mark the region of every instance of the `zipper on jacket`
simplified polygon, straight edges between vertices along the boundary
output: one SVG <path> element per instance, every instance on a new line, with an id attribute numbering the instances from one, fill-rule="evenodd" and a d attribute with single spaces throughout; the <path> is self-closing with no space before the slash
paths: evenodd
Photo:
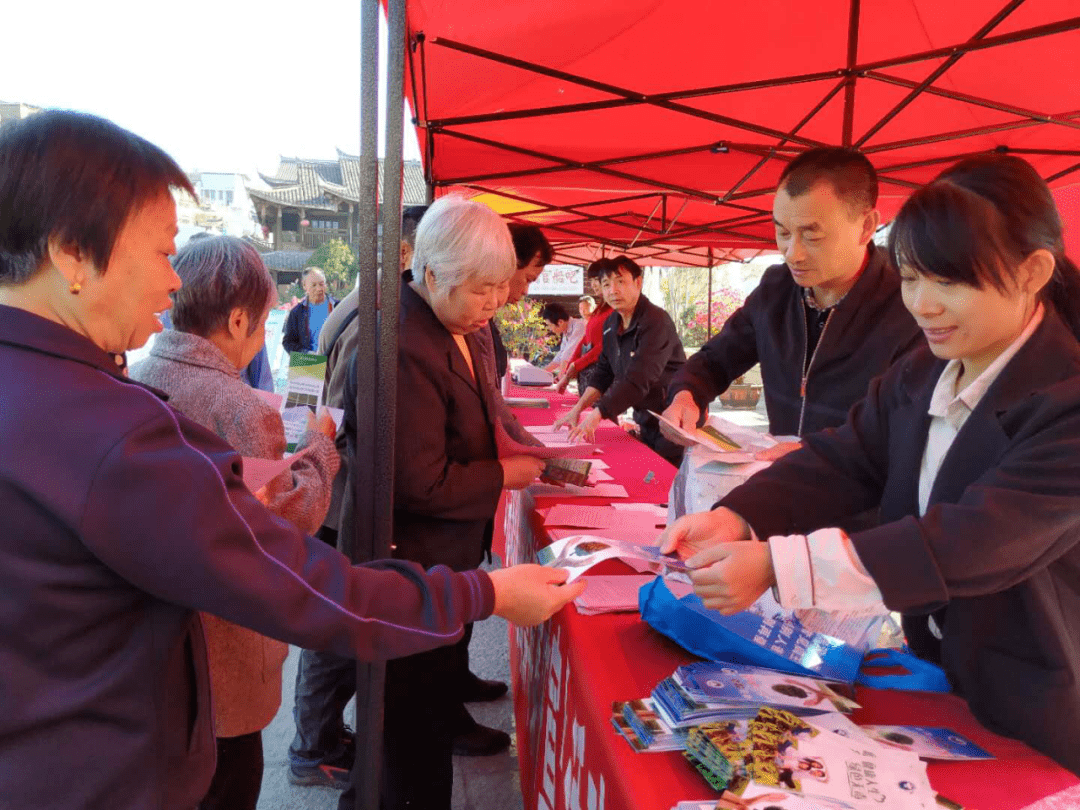
<path id="1" fill-rule="evenodd" d="M 813 352 L 807 363 L 808 341 L 808 326 L 805 303 L 800 302 L 804 325 L 803 335 L 804 339 L 804 350 L 800 389 L 801 405 L 797 436 L 802 439 L 806 403 L 807 387 L 810 369 L 823 341 L 834 310 L 830 308 Z"/>

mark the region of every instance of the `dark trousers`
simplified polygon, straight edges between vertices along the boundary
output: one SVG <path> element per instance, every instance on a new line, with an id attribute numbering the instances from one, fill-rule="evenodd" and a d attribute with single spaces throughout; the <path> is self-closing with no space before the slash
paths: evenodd
<path id="1" fill-rule="evenodd" d="M 316 766 L 339 759 L 343 751 L 342 739 L 344 732 L 343 711 L 355 692 L 356 676 L 356 661 L 351 658 L 344 658 L 333 653 L 307 650 L 301 650 L 298 663 L 293 714 L 296 732 L 288 753 L 290 764 L 300 766 Z M 324 525 L 316 535 L 331 547 L 336 547 L 337 531 Z"/>
<path id="2" fill-rule="evenodd" d="M 384 700 L 383 771 L 380 807 L 384 810 L 450 810 L 453 776 L 452 745 L 454 736 L 460 732 L 464 709 L 461 697 L 463 674 L 467 670 L 467 648 L 471 626 L 467 635 L 454 645 L 387 662 Z"/>
<path id="3" fill-rule="evenodd" d="M 680 467 L 685 451 L 684 447 L 668 440 L 663 436 L 657 419 L 646 413 L 643 418 L 639 416 L 639 412 L 635 411 L 635 417 L 640 429 L 640 440 L 655 452 L 676 467 Z"/>
<path id="4" fill-rule="evenodd" d="M 255 810 L 260 793 L 264 766 L 261 731 L 233 737 L 218 737 L 216 741 L 217 747 L 217 766 L 208 793 L 199 805 L 199 810 Z"/>
<path id="5" fill-rule="evenodd" d="M 379 810 L 450 810 L 453 778 L 452 744 L 454 738 L 474 722 L 464 707 L 461 696 L 468 669 L 468 644 L 473 629 L 469 623 L 462 639 L 453 645 L 387 662 L 384 695 L 383 755 Z M 355 791 L 351 786 L 339 797 L 338 810 L 350 810 L 355 804 Z"/>

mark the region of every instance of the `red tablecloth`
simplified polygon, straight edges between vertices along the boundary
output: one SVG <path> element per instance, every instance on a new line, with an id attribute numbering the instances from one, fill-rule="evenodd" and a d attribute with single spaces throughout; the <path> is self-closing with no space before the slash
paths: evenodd
<path id="1" fill-rule="evenodd" d="M 717 798 L 701 777 L 676 753 L 635 753 L 615 732 L 609 722 L 612 701 L 648 696 L 656 683 L 693 657 L 642 622 L 637 614 L 582 616 L 571 606 L 540 628 L 511 630 L 511 661 L 522 788 L 527 810 L 565 808 L 596 810 L 668 810 L 679 800 Z M 1019 810 L 1044 797 L 1080 785 L 1080 779 L 1020 742 L 996 735 L 979 726 L 961 699 L 948 695 L 858 689 L 857 698 L 864 708 L 852 717 L 856 722 L 946 726 L 966 735 L 998 757 L 988 762 L 932 763 L 929 768 L 930 781 L 938 792 L 975 810 Z M 664 503 L 675 469 L 621 430 L 608 426 L 597 432 L 611 476 L 626 487 L 631 501 Z M 508 562 L 530 561 L 533 550 L 549 542 L 536 510 L 555 503 L 547 497 L 536 502 L 526 493 L 512 493 L 504 500 L 496 530 L 496 548 Z M 574 400 L 518 388 L 513 396 L 546 396 L 553 408 L 518 410 L 519 419 L 527 425 L 551 424 Z M 594 572 L 630 572 L 619 563 L 608 562 Z M 579 503 L 607 503 L 597 499 L 569 499 Z"/>

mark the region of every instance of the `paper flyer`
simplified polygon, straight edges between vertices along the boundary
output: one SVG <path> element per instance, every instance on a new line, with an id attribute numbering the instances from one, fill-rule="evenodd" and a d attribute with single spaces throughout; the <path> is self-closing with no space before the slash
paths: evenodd
<path id="1" fill-rule="evenodd" d="M 495 420 L 496 447 L 500 458 L 505 458 L 514 455 L 526 455 L 541 459 L 564 458 L 578 459 L 591 454 L 596 448 L 596 444 L 568 444 L 554 447 L 546 445 L 539 446 L 522 444 L 511 437 L 508 433 L 500 420 Z"/>
<path id="2" fill-rule="evenodd" d="M 256 492 L 276 477 L 291 467 L 293 463 L 302 458 L 308 453 L 310 449 L 306 448 L 300 452 L 289 455 L 277 460 L 243 457 L 243 479 L 245 484 L 252 493 Z"/>
<path id="3" fill-rule="evenodd" d="M 319 408 L 324 407 L 322 398 L 325 381 L 327 358 L 323 355 L 295 352 L 290 354 L 290 363 L 285 393 L 280 408 L 280 412 L 284 426 L 288 452 L 294 451 L 308 428 L 308 413 L 317 413 Z M 344 413 L 341 409 L 325 408 L 339 429 L 342 424 Z"/>
<path id="4" fill-rule="evenodd" d="M 643 561 L 668 571 L 683 572 L 689 570 L 683 561 L 661 554 L 657 545 L 638 545 L 617 540 L 588 535 L 575 535 L 553 543 L 537 552 L 537 559 L 540 564 L 569 570 L 568 582 L 573 581 L 587 570 L 603 560 L 617 558 Z"/>
<path id="5" fill-rule="evenodd" d="M 660 414 L 653 411 L 648 412 L 683 438 L 693 443 L 701 445 L 711 450 L 723 453 L 730 453 L 740 451 L 743 447 L 737 442 L 717 427 L 707 422 L 701 427 L 691 431 L 686 430 Z"/>
<path id="6" fill-rule="evenodd" d="M 868 725 L 859 727 L 878 743 L 893 748 L 914 753 L 923 759 L 962 761 L 994 759 L 993 755 L 967 738 L 947 728 L 881 725 Z"/>

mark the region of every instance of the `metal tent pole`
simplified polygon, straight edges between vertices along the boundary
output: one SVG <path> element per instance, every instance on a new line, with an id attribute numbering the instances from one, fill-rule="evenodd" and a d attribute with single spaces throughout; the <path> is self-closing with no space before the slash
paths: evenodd
<path id="1" fill-rule="evenodd" d="M 360 166 L 358 314 L 356 426 L 356 456 L 350 460 L 355 489 L 355 520 L 352 536 L 343 538 L 355 563 L 381 557 L 382 539 L 377 532 L 377 447 L 379 403 L 379 364 L 377 290 L 378 202 L 377 179 L 378 74 L 379 56 L 378 32 L 379 16 L 378 0 L 361 0 L 361 102 L 360 115 L 361 133 Z M 356 789 L 354 806 L 357 810 L 378 807 L 382 746 L 384 663 L 358 662 L 356 684 L 356 757 L 351 776 Z M 364 391 L 374 392 L 370 397 L 359 394 Z"/>
<path id="2" fill-rule="evenodd" d="M 712 338 L 712 309 L 713 287 L 713 267 L 714 263 L 713 254 L 713 249 L 710 245 L 708 249 L 708 286 L 707 315 L 707 340 Z"/>

